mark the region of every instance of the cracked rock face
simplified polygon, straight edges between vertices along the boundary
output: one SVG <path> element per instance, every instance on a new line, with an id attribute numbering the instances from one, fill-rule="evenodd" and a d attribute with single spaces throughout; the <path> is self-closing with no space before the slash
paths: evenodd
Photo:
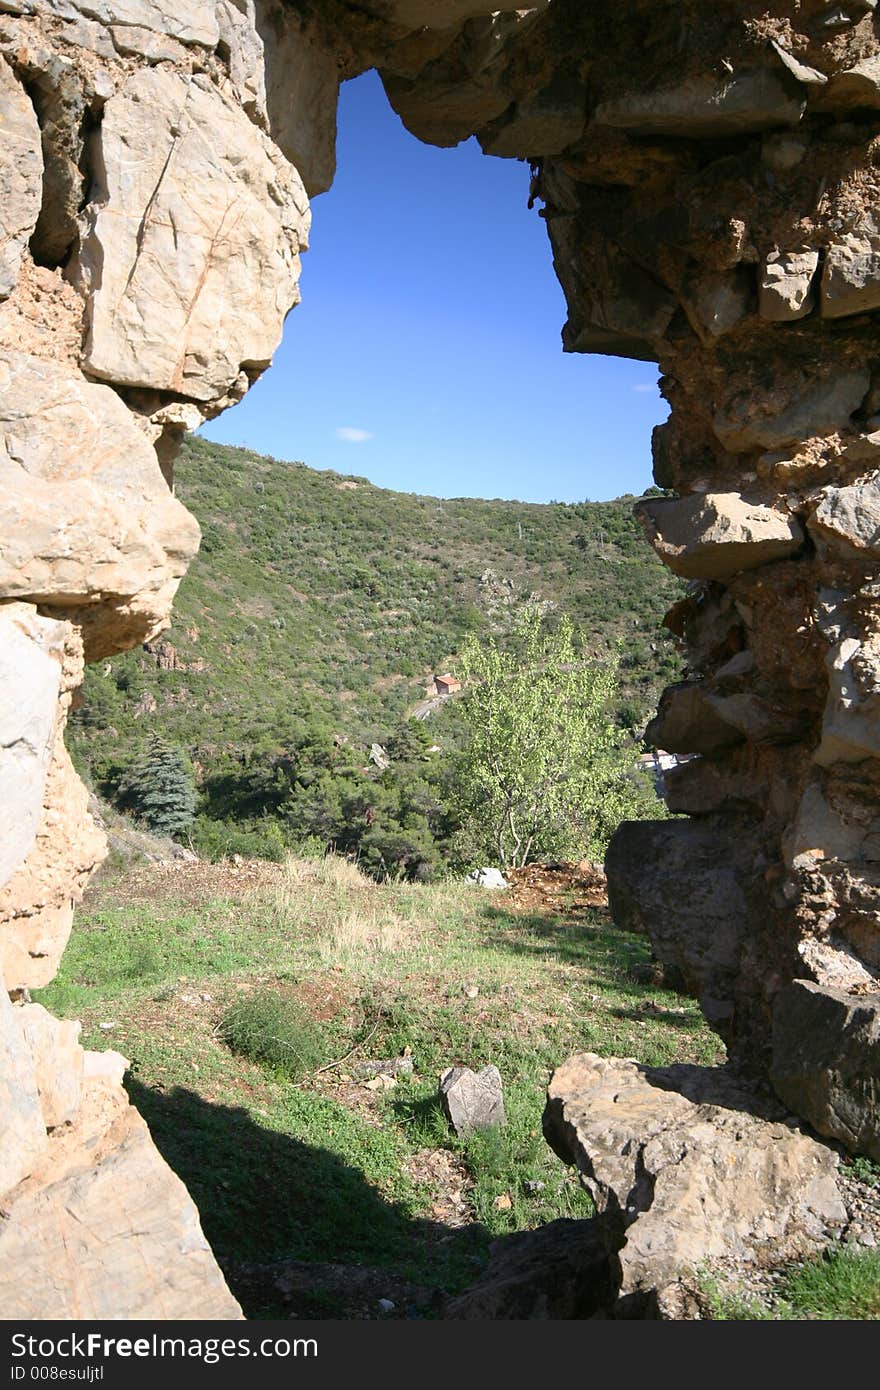
<path id="1" fill-rule="evenodd" d="M 90 375 L 115 383 L 173 393 L 210 404 L 247 389 L 250 377 L 267 367 L 278 344 L 284 316 L 298 299 L 299 252 L 307 247 L 308 200 L 298 174 L 242 112 L 198 76 L 188 79 L 160 68 L 138 71 L 107 104 L 94 152 L 96 177 L 75 273 L 81 278 L 89 304 L 84 368 Z"/>
<path id="2" fill-rule="evenodd" d="M 0 560 L 0 593 L 80 615 L 90 660 L 145 640 L 166 625 L 174 592 L 198 546 L 199 530 L 193 518 L 169 491 L 151 445 L 116 392 L 49 360 L 0 349 L 0 523 L 5 541 Z"/>

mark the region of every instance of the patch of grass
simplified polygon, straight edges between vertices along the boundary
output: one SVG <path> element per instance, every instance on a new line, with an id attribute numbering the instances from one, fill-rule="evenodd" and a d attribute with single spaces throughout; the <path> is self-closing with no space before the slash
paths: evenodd
<path id="1" fill-rule="evenodd" d="M 880 1250 L 864 1250 L 842 1247 L 828 1252 L 824 1258 L 794 1270 L 786 1278 L 784 1291 L 797 1316 L 818 1319 L 880 1319 Z"/>
<path id="2" fill-rule="evenodd" d="M 736 1290 L 722 1290 L 717 1280 L 707 1277 L 700 1283 L 710 1316 L 718 1320 L 880 1320 L 880 1251 L 836 1246 L 816 1259 L 790 1266 L 780 1283 L 778 1296 L 770 1299 Z"/>
<path id="3" fill-rule="evenodd" d="M 279 990 L 264 989 L 239 1000 L 226 1010 L 218 1028 L 218 1036 L 234 1053 L 271 1068 L 289 1079 L 298 1080 L 327 1062 L 327 1045 L 324 1032 L 297 1000 L 290 995 Z"/>

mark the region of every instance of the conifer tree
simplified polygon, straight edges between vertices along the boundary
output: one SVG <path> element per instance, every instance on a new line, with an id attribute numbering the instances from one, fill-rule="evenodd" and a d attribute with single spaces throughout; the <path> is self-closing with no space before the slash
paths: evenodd
<path id="1" fill-rule="evenodd" d="M 150 733 L 146 747 L 131 766 L 120 788 L 120 801 L 148 824 L 153 831 L 169 836 L 181 835 L 191 824 L 195 815 L 196 791 L 193 777 L 183 753 L 155 733 Z"/>

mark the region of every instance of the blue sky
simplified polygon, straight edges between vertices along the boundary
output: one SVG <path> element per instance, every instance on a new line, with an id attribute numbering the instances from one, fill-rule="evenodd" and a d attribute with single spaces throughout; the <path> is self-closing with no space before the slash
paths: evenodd
<path id="1" fill-rule="evenodd" d="M 320 468 L 358 474 L 383 487 L 442 496 L 502 497 L 533 501 L 602 500 L 650 485 L 650 432 L 666 415 L 653 364 L 606 357 L 562 354 L 560 336 L 566 305 L 554 275 L 545 224 L 527 205 L 529 170 L 522 162 L 484 157 L 474 139 L 450 151 L 424 146 L 409 135 L 389 106 L 375 72 L 343 85 L 339 116 L 338 173 L 332 189 L 314 200 L 311 250 L 303 257 L 302 302 L 289 317 L 275 362 L 240 404 L 203 429 L 205 436 Z"/>

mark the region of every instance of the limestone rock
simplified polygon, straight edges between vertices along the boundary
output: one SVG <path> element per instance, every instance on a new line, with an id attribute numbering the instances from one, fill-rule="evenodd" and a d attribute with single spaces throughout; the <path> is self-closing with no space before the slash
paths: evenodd
<path id="1" fill-rule="evenodd" d="M 213 51 L 219 38 L 213 0 L 26 0 L 26 13 L 55 15 L 61 18 L 75 17 L 80 14 L 105 24 L 137 26 L 175 38 L 186 44 L 197 45 Z"/>
<path id="2" fill-rule="evenodd" d="M 761 874 L 762 858 L 760 843 L 747 819 L 706 815 L 695 821 L 623 822 L 611 838 L 605 860 L 611 915 L 619 928 L 648 936 L 658 960 L 678 971 L 686 987 L 696 994 L 712 1024 L 722 1031 L 732 1011 L 744 942 L 757 936 L 768 913 Z"/>
<path id="3" fill-rule="evenodd" d="M 880 756 L 880 634 L 873 627 L 857 624 L 847 615 L 845 598 L 837 591 L 822 591 L 818 625 L 831 644 L 826 659 L 828 674 L 828 692 L 823 718 L 821 740 L 813 755 L 815 761 L 822 766 L 829 766 L 836 762 L 850 763 Z"/>
<path id="4" fill-rule="evenodd" d="M 477 1130 L 505 1124 L 505 1116 L 501 1076 L 496 1066 L 488 1065 L 476 1073 L 466 1067 L 451 1067 L 440 1076 L 439 1092 L 443 1110 L 458 1137 L 466 1137 Z"/>
<path id="5" fill-rule="evenodd" d="M 812 783 L 804 790 L 794 819 L 784 836 L 782 844 L 785 861 L 791 869 L 813 868 L 817 861 L 828 859 L 855 861 L 871 857 L 872 847 L 865 842 L 877 835 L 878 825 L 876 821 L 865 824 L 855 820 L 848 822 L 829 804 L 819 784 Z"/>
<path id="6" fill-rule="evenodd" d="M 35 1167 L 47 1143 L 46 1129 L 43 1121 L 32 1059 L 6 991 L 0 978 L 0 1096 L 0 1196 L 23 1180 Z"/>
<path id="7" fill-rule="evenodd" d="M 814 250 L 784 252 L 777 250 L 770 253 L 765 262 L 760 286 L 759 311 L 762 318 L 772 322 L 784 322 L 797 320 L 806 316 L 816 304 L 812 286 L 818 263 L 818 252 Z"/>
<path id="8" fill-rule="evenodd" d="M 150 63 L 179 61 L 183 54 L 175 41 L 146 27 L 132 25 L 113 25 L 110 31 L 115 49 L 120 55 L 141 57 Z"/>
<path id="9" fill-rule="evenodd" d="M 737 493 L 697 494 L 679 499 L 653 498 L 639 502 L 633 510 L 656 552 L 674 572 L 686 578 L 727 579 L 737 573 L 796 553 L 803 545 L 803 531 L 797 519 L 779 508 L 749 502 Z"/>
<path id="10" fill-rule="evenodd" d="M 711 695 L 701 683 L 683 682 L 665 689 L 661 698 L 658 711 L 646 729 L 646 738 L 649 744 L 673 753 L 697 753 L 707 755 L 716 754 L 743 741 L 744 734 L 735 724 L 725 719 L 718 698 Z"/>
<path id="11" fill-rule="evenodd" d="M 82 641 L 77 630 L 70 623 L 63 623 L 64 645 L 59 704 L 55 719 L 52 750 L 44 782 L 42 805 L 34 846 L 0 890 L 0 974 L 9 989 L 44 986 L 53 978 L 70 931 L 75 903 L 79 901 L 88 878 L 106 854 L 106 840 L 88 812 L 88 793 L 74 770 L 63 741 L 64 724 L 73 691 L 82 681 Z"/>
<path id="12" fill-rule="evenodd" d="M 33 848 L 42 811 L 46 776 L 54 743 L 66 625 L 38 616 L 33 606 L 11 603 L 0 606 L 0 682 L 5 693 L 0 709 L 0 783 L 4 792 L 0 801 L 0 888 Z"/>
<path id="13" fill-rule="evenodd" d="M 664 1292 L 710 1259 L 724 1256 L 752 1260 L 771 1246 L 775 1259 L 795 1258 L 820 1247 L 847 1222 L 846 1210 L 836 1184 L 837 1155 L 790 1125 L 756 1113 L 756 1101 L 723 1070 L 690 1066 L 649 1068 L 632 1061 L 608 1060 L 588 1053 L 577 1055 L 556 1071 L 550 1081 L 544 1127 L 549 1142 L 566 1163 L 575 1163 L 595 1203 L 612 1262 L 619 1271 L 619 1316 L 649 1316 L 670 1294 Z"/>
<path id="14" fill-rule="evenodd" d="M 480 1280 L 447 1304 L 443 1317 L 452 1320 L 569 1320 L 589 1318 L 613 1303 L 614 1291 L 608 1256 L 597 1220 L 559 1219 L 536 1229 L 504 1236 L 492 1242 L 488 1267 Z"/>
<path id="15" fill-rule="evenodd" d="M 444 0 L 439 4 L 434 0 L 364 0 L 363 8 L 387 18 L 392 22 L 408 30 L 427 28 L 455 29 L 469 19 L 487 15 L 491 7 L 482 0 Z M 533 0 L 530 9 L 534 11 L 546 8 L 550 0 Z"/>
<path id="16" fill-rule="evenodd" d="M 220 52 L 226 57 L 235 98 L 252 119 L 265 128 L 268 121 L 266 106 L 266 55 L 262 38 L 258 32 L 255 0 L 218 0 L 216 11 L 219 33 Z"/>
<path id="17" fill-rule="evenodd" d="M 330 189 L 336 170 L 337 101 L 340 82 L 340 71 L 335 53 L 316 44 L 288 16 L 281 24 L 267 17 L 257 22 L 265 49 L 265 89 L 269 128 L 273 141 L 298 172 L 307 194 L 311 197 Z"/>
<path id="18" fill-rule="evenodd" d="M 836 74 L 830 82 L 827 95 L 829 105 L 840 107 L 855 107 L 876 108 L 880 107 L 880 56 L 873 55 L 855 64 L 854 66 Z"/>
<path id="19" fill-rule="evenodd" d="M 600 104 L 595 111 L 594 121 L 597 126 L 609 126 L 636 134 L 684 137 L 691 139 L 725 138 L 779 126 L 797 125 L 806 106 L 803 96 L 795 91 L 789 79 L 767 68 L 741 72 L 720 80 L 711 75 L 689 77 L 680 83 L 645 93 L 631 92 Z"/>
<path id="20" fill-rule="evenodd" d="M 509 158 L 532 158 L 560 153 L 578 140 L 583 133 L 586 121 L 586 103 L 583 85 L 577 82 L 553 83 L 529 100 L 517 103 L 511 111 L 479 136 L 484 153 Z"/>
<path id="21" fill-rule="evenodd" d="M 752 309 L 753 299 L 752 277 L 747 268 L 739 267 L 732 272 L 702 274 L 689 282 L 686 293 L 686 308 L 691 321 L 700 333 L 710 338 L 717 338 L 728 332 L 743 320 Z"/>
<path id="22" fill-rule="evenodd" d="M 849 233 L 828 248 L 821 284 L 821 312 L 824 317 L 839 317 L 868 312 L 880 307 L 880 238 L 872 234 Z"/>
<path id="23" fill-rule="evenodd" d="M 869 373 L 864 369 L 855 368 L 838 371 L 817 372 L 804 377 L 796 391 L 770 394 L 762 398 L 752 391 L 739 393 L 716 412 L 713 421 L 714 432 L 725 448 L 734 453 L 761 448 L 768 450 L 781 449 L 813 436 L 825 435 L 849 428 L 851 415 L 860 407 L 870 385 Z"/>
<path id="24" fill-rule="evenodd" d="M 677 307 L 673 296 L 618 246 L 607 243 L 597 249 L 587 274 L 574 268 L 563 279 L 569 310 L 569 318 L 563 330 L 563 349 L 569 352 L 595 352 L 630 357 L 640 360 L 654 360 Z M 550 222 L 548 228 L 557 266 L 579 259 L 570 238 L 577 242 L 575 219 L 559 217 Z"/>
<path id="25" fill-rule="evenodd" d="M 775 996 L 773 1012 L 773 1051 L 770 1076 L 774 1087 L 783 1102 L 805 1118 L 819 1133 L 840 1141 L 853 1154 L 864 1154 L 880 1162 L 880 992 L 863 998 L 801 980 L 795 980 Z"/>
<path id="26" fill-rule="evenodd" d="M 106 106 L 100 130 L 99 180 L 85 214 L 86 225 L 75 271 L 88 299 L 88 329 L 84 361 L 88 374 L 118 384 L 173 392 L 202 402 L 219 401 L 267 367 L 280 339 L 284 316 L 298 299 L 299 253 L 307 244 L 309 205 L 298 173 L 244 114 L 205 79 L 156 68 L 137 71 Z"/>
<path id="27" fill-rule="evenodd" d="M 79 1109 L 83 1076 L 83 1050 L 79 1044 L 80 1024 L 74 1021 L 56 1019 L 41 1005 L 32 1002 L 15 1007 L 13 1012 L 32 1060 L 44 1127 L 48 1130 L 73 1120 Z"/>
<path id="28" fill-rule="evenodd" d="M 469 873 L 466 877 L 466 882 L 491 890 L 501 890 L 508 887 L 508 883 L 501 871 L 495 867 L 483 867 Z"/>
<path id="29" fill-rule="evenodd" d="M 83 1063 L 82 1076 L 84 1081 L 100 1079 L 111 1083 L 116 1086 L 121 1086 L 125 1074 L 130 1068 L 131 1062 L 116 1050 L 107 1049 L 103 1051 L 86 1050 L 83 1054 Z"/>
<path id="30" fill-rule="evenodd" d="M 90 660 L 145 640 L 166 624 L 175 588 L 198 547 L 199 531 L 194 519 L 169 491 L 151 446 L 116 393 L 107 387 L 92 383 L 60 364 L 0 348 L 0 528 L 5 538 L 0 560 L 0 595 L 30 599 L 69 610 L 81 610 Z"/>
<path id="31" fill-rule="evenodd" d="M 667 688 L 661 698 L 657 714 L 647 725 L 646 738 L 649 744 L 672 753 L 693 753 L 715 755 L 744 741 L 754 744 L 784 744 L 794 741 L 806 732 L 808 721 L 803 713 L 784 704 L 774 704 L 750 691 L 722 694 L 707 689 L 703 684 L 685 682 Z"/>
<path id="32" fill-rule="evenodd" d="M 5 60 L 0 56 L 0 186 L 4 190 L 0 206 L 0 302 L 11 293 L 17 280 L 22 256 L 39 217 L 42 189 L 43 163 L 39 125 L 33 105 Z"/>
<path id="33" fill-rule="evenodd" d="M 120 1088 L 95 1080 L 84 1085 L 81 1109 L 74 1124 L 54 1131 L 41 1161 L 4 1202 L 6 1218 L 0 1227 L 0 1304 L 8 1318 L 34 1320 L 232 1320 L 242 1316 L 209 1250 L 191 1197 L 154 1148 L 146 1126 Z"/>
<path id="34" fill-rule="evenodd" d="M 847 487 L 834 487 L 826 489 L 819 504 L 808 521 L 808 530 L 818 545 L 826 546 L 833 552 L 848 560 L 863 561 L 875 561 L 880 558 L 880 481 L 874 478 L 868 482 Z"/>

